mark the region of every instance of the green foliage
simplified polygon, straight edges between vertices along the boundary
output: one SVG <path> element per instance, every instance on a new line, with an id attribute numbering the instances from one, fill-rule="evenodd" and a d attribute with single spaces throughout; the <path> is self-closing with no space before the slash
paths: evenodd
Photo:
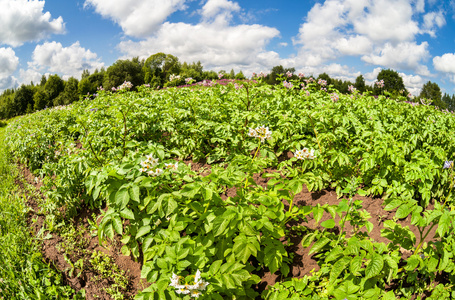
<path id="1" fill-rule="evenodd" d="M 4 129 L 0 129 L 0 180 L 2 183 L 0 190 L 0 294 L 3 299 L 80 299 L 82 293 L 73 298 L 74 292 L 70 287 L 64 285 L 62 276 L 52 266 L 45 262 L 39 250 L 39 246 L 37 241 L 32 235 L 26 220 L 28 211 L 28 208 L 25 203 L 25 199 L 14 193 L 13 184 L 13 176 L 16 172 L 9 160 L 10 157 L 3 142 L 3 135 Z"/>
<path id="2" fill-rule="evenodd" d="M 143 69 L 144 61 L 140 61 L 138 57 L 136 57 L 131 60 L 118 60 L 106 70 L 104 77 L 103 86 L 105 90 L 110 90 L 114 87 L 120 86 L 123 82 L 128 81 L 132 83 L 134 87 L 144 84 L 144 75 L 142 69 Z"/>
<path id="3" fill-rule="evenodd" d="M 432 100 L 434 105 L 442 109 L 443 109 L 447 108 L 447 104 L 443 101 L 442 100 L 442 95 L 439 87 L 438 84 L 429 81 L 423 85 L 419 98 L 430 99 Z"/>
<path id="4" fill-rule="evenodd" d="M 377 80 L 379 81 L 384 80 L 384 86 L 381 91 L 380 89 L 379 92 L 377 86 L 375 89 L 376 94 L 378 94 L 383 90 L 385 90 L 392 94 L 396 96 L 401 94 L 402 95 L 407 95 L 407 93 L 404 85 L 403 80 L 399 74 L 395 71 L 391 69 L 382 69 L 377 76 Z"/>
<path id="5" fill-rule="evenodd" d="M 23 85 L 14 93 L 13 100 L 13 107 L 14 111 L 12 116 L 15 116 L 23 114 L 27 112 L 31 112 L 33 108 L 33 96 L 34 92 L 32 86 Z"/>
<path id="6" fill-rule="evenodd" d="M 60 93 L 58 97 L 54 99 L 53 104 L 54 106 L 63 105 L 67 105 L 79 100 L 78 89 L 78 85 L 79 81 L 73 77 L 70 77 L 65 84 L 65 85 L 64 89 L 62 93 Z"/>
<path id="7" fill-rule="evenodd" d="M 179 74 L 181 69 L 181 65 L 179 62 L 178 58 L 170 54 L 157 53 L 147 58 L 145 62 L 142 70 L 144 75 L 144 82 L 149 84 L 153 87 L 162 86 L 169 81 L 169 76 L 172 74 Z"/>
<path id="8" fill-rule="evenodd" d="M 356 77 L 355 84 L 356 85 L 354 85 L 357 90 L 362 93 L 366 91 L 366 87 L 365 82 L 363 75 L 358 75 L 360 76 Z"/>
<path id="9" fill-rule="evenodd" d="M 54 75 L 50 75 L 47 80 L 44 86 L 44 91 L 47 95 L 47 96 L 49 103 L 53 103 L 54 101 L 64 89 L 65 88 L 65 84 L 63 80 L 56 74 Z"/>
<path id="10" fill-rule="evenodd" d="M 83 100 L 67 107 L 41 111 L 11 122 L 8 127 L 8 146 L 13 154 L 49 180 L 46 185 L 49 202 L 45 205 L 48 215 L 63 217 L 61 210 L 76 211 L 80 200 L 92 207 L 107 207 L 96 227 L 100 244 L 121 236 L 123 254 L 142 260 L 142 276 L 152 285 L 137 295 L 136 299 L 178 298 L 174 288 L 170 285 L 173 274 L 186 277 L 199 271 L 208 285 L 202 295 L 208 299 L 257 297 L 254 286 L 259 282 L 258 270 L 280 273 L 280 282 L 261 296 L 265 298 L 287 297 L 315 299 L 385 299 L 430 293 L 443 296 L 455 280 L 453 257 L 453 171 L 442 167 L 446 160 L 452 159 L 455 147 L 451 134 L 455 128 L 455 122 L 451 114 L 443 113 L 432 106 L 412 105 L 384 96 L 374 97 L 357 93 L 348 96 L 340 94 L 337 101 L 332 100 L 333 86 L 321 91 L 321 84 L 313 82 L 300 89 L 300 79 L 288 77 L 293 87 L 265 85 L 262 80 L 194 89 L 174 88 L 158 91 L 143 87 L 133 92 L 122 91 L 117 93 L 102 91 L 93 100 Z M 291 279 L 290 266 L 293 254 L 286 240 L 292 230 L 292 221 L 304 222 L 311 219 L 322 226 L 315 230 L 304 229 L 302 244 L 318 262 L 320 270 L 300 280 Z M 395 219 L 384 222 L 381 234 L 391 241 L 386 244 L 373 241 L 368 237 L 372 224 L 357 195 L 383 197 L 385 210 L 393 211 Z M 336 205 L 298 206 L 293 199 L 305 186 L 312 191 L 332 187 L 342 200 Z M 148 71 L 163 72 L 166 54 L 148 59 Z M 205 161 L 211 165 L 209 174 L 194 171 L 183 160 Z M 250 128 L 265 126 L 273 133 L 263 141 L 252 136 Z M 314 159 L 287 158 L 286 153 L 307 148 Z M 416 235 L 396 221 L 409 217 L 420 233 Z M 435 289 L 430 285 L 438 273 L 448 280 Z M 257 175 L 268 178 L 267 185 L 258 185 L 254 179 Z M 277 171 L 263 174 L 268 167 Z M 399 287 L 392 291 L 386 290 L 390 286 Z M 423 243 L 430 236 L 434 242 Z M 412 254 L 404 257 L 403 249 Z"/>
<path id="11" fill-rule="evenodd" d="M 48 106 L 49 106 L 49 97 L 47 93 L 41 88 L 38 88 L 36 92 L 35 92 L 33 96 L 34 106 L 34 110 L 41 110 Z"/>
<path id="12" fill-rule="evenodd" d="M 93 268 L 99 275 L 98 275 L 90 280 L 97 282 L 101 282 L 107 280 L 110 284 L 109 288 L 105 288 L 106 293 L 107 293 L 115 300 L 121 300 L 125 299 L 123 295 L 128 285 L 128 279 L 125 275 L 124 271 L 119 269 L 118 267 L 110 257 L 104 253 L 100 251 L 94 251 L 90 260 L 90 262 Z"/>

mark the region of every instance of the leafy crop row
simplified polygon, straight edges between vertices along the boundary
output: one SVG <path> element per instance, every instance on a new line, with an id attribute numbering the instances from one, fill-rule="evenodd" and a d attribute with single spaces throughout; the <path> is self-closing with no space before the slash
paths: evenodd
<path id="1" fill-rule="evenodd" d="M 209 88 L 185 88 L 156 91 L 143 87 L 136 92 L 101 92 L 96 98 L 40 112 L 17 120 L 8 126 L 9 145 L 16 157 L 45 179 L 49 198 L 43 208 L 49 216 L 60 218 L 73 216 L 82 204 L 98 208 L 107 207 L 98 226 L 99 243 L 121 235 L 123 253 L 143 261 L 142 275 L 152 285 L 136 295 L 136 299 L 152 299 L 156 296 L 173 298 L 199 296 L 211 299 L 259 297 L 255 285 L 260 281 L 259 270 L 279 272 L 283 280 L 260 295 L 267 299 L 330 299 L 393 299 L 428 292 L 433 298 L 449 294 L 454 281 L 455 270 L 453 260 L 453 168 L 442 168 L 453 156 L 455 144 L 451 133 L 455 127 L 453 116 L 424 105 L 413 106 L 398 99 L 357 94 L 343 95 L 314 81 L 301 89 L 297 82 L 279 87 L 250 81 L 239 85 L 216 86 Z M 355 199 L 357 194 L 383 198 L 385 210 L 396 210 L 395 218 L 384 223 L 382 235 L 392 241 L 387 244 L 375 242 L 358 229 L 373 230 L 367 214 L 360 213 L 363 203 Z M 302 243 L 318 261 L 321 270 L 300 279 L 291 278 L 290 271 L 293 256 L 286 238 L 299 232 L 303 237 Z M 314 191 L 332 187 L 343 198 L 338 205 L 296 206 L 293 198 L 302 191 L 304 185 Z M 323 230 L 311 230 L 303 226 L 290 226 L 290 221 L 321 220 L 324 213 L 332 218 L 321 223 Z M 193 171 L 186 160 L 207 162 L 211 167 L 209 174 Z M 396 221 L 409 216 L 421 233 L 418 237 Z M 174 289 L 186 282 L 190 287 L 205 281 L 204 289 Z M 258 185 L 254 179 L 256 173 L 268 179 L 267 186 Z M 357 230 L 352 234 L 346 234 L 345 226 L 348 222 Z M 227 196 L 227 190 L 235 190 L 235 196 Z M 423 243 L 435 231 L 432 241 Z M 409 257 L 403 256 L 404 250 L 412 252 Z"/>

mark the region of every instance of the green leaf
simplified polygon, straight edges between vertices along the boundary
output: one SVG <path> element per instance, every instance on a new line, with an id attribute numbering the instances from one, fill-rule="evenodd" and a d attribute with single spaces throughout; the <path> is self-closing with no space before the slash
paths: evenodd
<path id="1" fill-rule="evenodd" d="M 133 211 L 129 210 L 131 209 L 125 208 L 121 211 L 120 212 L 120 216 L 127 219 L 132 220 L 136 219 L 135 218 Z"/>
<path id="2" fill-rule="evenodd" d="M 313 216 L 316 224 L 320 221 L 323 215 L 324 210 L 318 203 L 317 206 L 313 207 Z"/>
<path id="3" fill-rule="evenodd" d="M 368 220 L 365 224 L 366 230 L 367 228 L 368 233 L 371 233 L 374 227 L 373 223 L 372 223 L 369 221 Z"/>
<path id="4" fill-rule="evenodd" d="M 99 196 L 101 190 L 101 186 L 97 186 L 93 191 L 93 200 L 96 200 Z"/>
<path id="5" fill-rule="evenodd" d="M 122 209 L 126 207 L 130 199 L 130 197 L 127 189 L 125 188 L 118 190 L 115 195 L 115 199 L 116 205 L 120 207 L 120 209 Z"/>
<path id="6" fill-rule="evenodd" d="M 219 260 L 212 262 L 211 266 L 210 264 L 209 274 L 211 274 L 213 276 L 217 274 L 223 261 L 222 260 Z"/>
<path id="7" fill-rule="evenodd" d="M 149 225 L 144 226 L 140 227 L 137 233 L 135 238 L 137 239 L 147 234 L 151 231 L 151 226 Z"/>
<path id="8" fill-rule="evenodd" d="M 408 205 L 406 204 L 402 204 L 397 210 L 395 216 L 399 219 L 406 218 L 411 212 Z"/>
<path id="9" fill-rule="evenodd" d="M 123 224 L 119 216 L 115 216 L 117 217 L 112 218 L 112 222 L 114 230 L 120 235 L 122 235 L 123 229 Z"/>
<path id="10" fill-rule="evenodd" d="M 351 259 L 350 257 L 344 257 L 340 259 L 339 259 L 336 263 L 332 265 L 329 278 L 329 280 L 332 284 L 335 281 L 347 266 L 350 263 Z"/>
<path id="11" fill-rule="evenodd" d="M 204 198 L 204 200 L 211 200 L 213 195 L 213 192 L 211 188 L 209 187 L 204 187 L 202 191 L 202 194 Z"/>
<path id="12" fill-rule="evenodd" d="M 401 199 L 393 199 L 391 200 L 386 200 L 385 203 L 387 203 L 384 208 L 384 210 L 389 211 L 394 209 L 403 203 Z"/>
<path id="13" fill-rule="evenodd" d="M 329 219 L 325 221 L 320 224 L 322 227 L 327 228 L 334 228 L 335 224 L 335 220 L 333 219 Z"/>
<path id="14" fill-rule="evenodd" d="M 354 276 L 358 276 L 360 275 L 359 271 L 361 270 L 363 260 L 362 257 L 358 256 L 354 256 L 350 263 L 350 271 Z"/>
<path id="15" fill-rule="evenodd" d="M 140 203 L 140 190 L 139 186 L 135 185 L 133 185 L 128 189 L 130 198 L 134 201 Z"/>
<path id="16" fill-rule="evenodd" d="M 411 255 L 406 262 L 407 262 L 407 264 L 404 268 L 406 269 L 404 270 L 410 271 L 414 270 L 419 265 L 420 261 L 420 256 L 417 254 L 413 254 L 415 255 Z"/>
<path id="17" fill-rule="evenodd" d="M 383 268 L 384 262 L 383 258 L 381 255 L 374 253 L 372 258 L 367 267 L 365 271 L 365 277 L 366 279 L 374 277 L 378 275 L 380 275 L 379 274 Z"/>
<path id="18" fill-rule="evenodd" d="M 168 196 L 167 208 L 166 212 L 166 216 L 168 216 L 174 212 L 178 207 L 178 203 L 176 202 L 172 196 L 170 196 L 169 198 Z"/>
<path id="19" fill-rule="evenodd" d="M 114 237 L 114 231 L 113 227 L 112 222 L 108 222 L 104 228 L 104 232 L 107 237 L 112 240 Z"/>
<path id="20" fill-rule="evenodd" d="M 257 250 L 256 246 L 252 243 L 247 242 L 245 243 L 235 243 L 233 249 L 234 253 L 236 254 L 236 258 L 240 260 L 242 263 L 246 263 L 250 257 L 252 255 L 256 257 L 257 255 Z"/>
<path id="21" fill-rule="evenodd" d="M 328 239 L 330 238 L 324 237 L 317 241 L 316 241 L 309 252 L 309 256 L 310 255 L 313 253 L 319 252 L 319 251 L 332 240 Z"/>
<path id="22" fill-rule="evenodd" d="M 451 221 L 450 212 L 446 210 L 445 210 L 439 220 L 437 230 L 439 236 L 442 237 L 443 237 L 450 227 Z"/>

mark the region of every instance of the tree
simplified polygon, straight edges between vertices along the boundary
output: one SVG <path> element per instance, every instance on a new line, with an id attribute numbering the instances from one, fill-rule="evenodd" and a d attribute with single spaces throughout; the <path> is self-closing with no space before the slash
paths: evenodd
<path id="1" fill-rule="evenodd" d="M 33 106 L 34 105 L 33 98 L 34 92 L 32 87 L 27 85 L 22 85 L 14 94 L 13 102 L 14 112 L 15 110 L 14 115 L 20 115 L 24 114 L 27 110 L 32 112 Z"/>
<path id="2" fill-rule="evenodd" d="M 45 108 L 47 106 L 49 102 L 48 95 L 44 90 L 43 88 L 39 88 L 34 94 L 33 96 L 34 104 L 34 110 L 41 110 Z"/>
<path id="3" fill-rule="evenodd" d="M 55 106 L 60 105 L 66 105 L 76 101 L 79 100 L 78 87 L 78 80 L 71 76 L 65 84 L 65 87 L 62 93 L 56 98 L 55 98 L 53 103 Z"/>
<path id="4" fill-rule="evenodd" d="M 198 63 L 192 62 L 194 63 L 189 64 L 185 62 L 182 64 L 180 74 L 182 78 L 191 78 L 195 80 L 196 82 L 201 80 L 204 79 L 203 76 L 203 69 L 202 65 L 200 61 L 196 62 Z"/>
<path id="5" fill-rule="evenodd" d="M 178 60 L 178 58 L 170 54 L 166 54 L 161 52 L 150 56 L 145 62 L 143 66 L 144 82 L 149 84 L 153 87 L 160 86 L 164 86 L 165 83 L 169 81 L 169 76 L 172 74 L 179 75 L 181 70 L 181 65 Z"/>
<path id="6" fill-rule="evenodd" d="M 44 87 L 45 83 L 46 85 L 47 79 L 45 75 L 42 75 L 40 82 L 39 86 L 40 85 L 42 87 Z"/>
<path id="7" fill-rule="evenodd" d="M 354 86 L 358 91 L 362 93 L 365 92 L 365 81 L 363 76 L 361 75 L 360 75 L 356 78 Z"/>
<path id="8" fill-rule="evenodd" d="M 332 84 L 332 79 L 328 74 L 324 72 L 325 73 L 319 74 L 318 79 L 321 79 L 326 81 L 327 82 L 327 86 L 328 85 Z"/>
<path id="9" fill-rule="evenodd" d="M 246 78 L 241 70 L 235 75 L 235 79 L 242 80 L 246 79 Z"/>
<path id="10" fill-rule="evenodd" d="M 294 73 L 295 72 L 295 68 L 285 68 L 281 65 L 277 66 L 274 66 L 271 70 L 270 74 L 267 75 L 265 81 L 269 84 L 276 84 L 280 83 L 277 79 L 279 75 L 284 75 L 288 72 Z"/>
<path id="11" fill-rule="evenodd" d="M 452 97 L 449 94 L 445 93 L 441 100 L 447 105 L 447 109 L 451 111 L 454 111 L 455 109 L 455 98 L 453 94 Z"/>
<path id="12" fill-rule="evenodd" d="M 81 79 L 78 84 L 78 94 L 82 96 L 86 96 L 86 95 L 91 93 L 92 91 L 92 85 L 88 77 Z"/>
<path id="13" fill-rule="evenodd" d="M 397 95 L 403 94 L 407 96 L 407 92 L 403 82 L 403 80 L 399 74 L 395 71 L 390 69 L 384 70 L 384 69 L 379 72 L 377 79 L 379 81 L 383 80 L 384 82 L 384 86 L 382 89 L 375 87 L 375 91 L 378 95 L 382 90 L 385 90 L 392 94 Z"/>
<path id="14" fill-rule="evenodd" d="M 56 74 L 48 77 L 47 81 L 44 86 L 44 90 L 47 94 L 48 100 L 48 106 L 52 103 L 53 103 L 54 99 L 57 98 L 60 93 L 63 92 L 64 88 L 64 81 Z"/>
<path id="15" fill-rule="evenodd" d="M 433 100 L 433 104 L 437 106 L 442 108 L 446 108 L 447 105 L 441 100 L 442 96 L 440 89 L 438 85 L 438 84 L 429 81 L 423 85 L 419 98 L 431 99 Z"/>
<path id="16" fill-rule="evenodd" d="M 86 69 L 84 69 L 81 75 L 81 79 L 88 78 L 90 76 L 90 72 Z"/>
<path id="17" fill-rule="evenodd" d="M 231 69 L 231 70 L 229 74 L 229 79 L 234 79 L 236 74 L 235 73 L 234 69 Z"/>
<path id="18" fill-rule="evenodd" d="M 113 87 L 117 87 L 121 85 L 124 81 L 128 81 L 132 83 L 134 87 L 144 84 L 144 77 L 142 67 L 143 69 L 144 61 L 141 62 L 137 56 L 131 60 L 117 60 L 114 64 L 109 67 L 105 73 L 104 78 L 103 85 L 104 89 L 109 90 Z"/>

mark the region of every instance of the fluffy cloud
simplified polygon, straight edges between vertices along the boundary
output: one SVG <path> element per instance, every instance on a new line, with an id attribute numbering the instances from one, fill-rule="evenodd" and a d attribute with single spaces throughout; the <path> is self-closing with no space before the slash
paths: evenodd
<path id="1" fill-rule="evenodd" d="M 93 7 L 95 11 L 104 17 L 111 19 L 122 27 L 123 30 L 126 35 L 137 37 L 146 37 L 154 33 L 168 17 L 170 15 L 174 12 L 185 8 L 185 0 L 106 0 L 86 0 L 83 7 Z"/>
<path id="2" fill-rule="evenodd" d="M 75 77 L 79 77 L 84 69 L 88 69 L 91 72 L 104 66 L 104 65 L 97 56 L 97 54 L 80 46 L 79 42 L 76 42 L 68 47 L 63 47 L 62 44 L 55 42 L 48 42 L 41 45 L 37 45 L 32 55 L 33 61 L 28 63 L 29 64 L 29 68 L 38 71 L 42 71 L 47 70 L 48 72 L 61 74 L 65 77 L 73 76 Z"/>
<path id="3" fill-rule="evenodd" d="M 421 76 L 417 75 L 410 75 L 403 73 L 399 73 L 403 80 L 403 82 L 406 88 L 412 95 L 416 96 L 420 94 L 422 87 L 424 83 L 424 79 Z"/>
<path id="4" fill-rule="evenodd" d="M 36 84 L 39 83 L 43 74 L 42 74 L 36 70 L 35 69 L 31 69 L 23 70 L 25 69 L 20 69 L 19 72 L 20 79 L 22 83 L 27 84 L 31 83 L 32 82 Z M 47 77 L 51 74 L 47 73 L 43 75 L 45 75 Z"/>
<path id="5" fill-rule="evenodd" d="M 12 75 L 18 67 L 19 62 L 19 58 L 15 54 L 14 50 L 10 48 L 0 48 L 0 90 L 14 86 L 17 83 L 15 78 Z"/>
<path id="6" fill-rule="evenodd" d="M 346 38 L 342 38 L 338 39 L 335 46 L 341 54 L 354 56 L 357 55 L 361 55 L 366 53 L 370 53 L 372 51 L 373 45 L 371 41 L 367 38 L 358 34 L 357 36 L 353 36 Z"/>
<path id="7" fill-rule="evenodd" d="M 351 20 L 354 26 L 355 32 L 364 35 L 374 42 L 381 42 L 388 41 L 392 43 L 398 43 L 413 40 L 415 36 L 419 31 L 418 24 L 412 20 L 413 13 L 413 9 L 409 1 L 403 0 L 380 0 L 376 1 L 372 1 L 366 6 L 360 17 Z"/>
<path id="8" fill-rule="evenodd" d="M 437 56 L 433 58 L 433 64 L 435 69 L 442 72 L 455 74 L 455 54 L 453 53 L 447 53 L 441 56 Z"/>
<path id="9" fill-rule="evenodd" d="M 211 21 L 214 23 L 227 24 L 231 20 L 232 16 L 232 12 L 239 12 L 241 9 L 238 3 L 226 0 L 208 0 L 201 10 L 200 13 L 203 18 L 204 22 Z"/>
<path id="10" fill-rule="evenodd" d="M 12 75 L 15 70 L 16 70 L 19 63 L 19 59 L 15 54 L 14 50 L 10 48 L 0 48 L 0 78 Z"/>
<path id="11" fill-rule="evenodd" d="M 300 46 L 298 56 L 306 65 L 315 67 L 343 56 L 360 56 L 363 61 L 373 65 L 414 71 L 421 75 L 427 76 L 431 75 L 424 63 L 429 57 L 428 42 L 416 43 L 416 35 L 426 33 L 434 36 L 436 28 L 444 26 L 445 22 L 444 15 L 440 12 L 430 12 L 424 15 L 422 24 L 417 23 L 416 15 L 425 13 L 425 0 L 380 0 L 376 1 L 340 0 L 327 0 L 322 3 L 316 3 L 308 13 L 304 23 L 300 27 L 298 36 L 293 41 L 295 45 Z"/>
<path id="12" fill-rule="evenodd" d="M 436 32 L 435 34 L 436 27 L 440 28 L 446 24 L 446 22 L 442 11 L 438 11 L 440 12 L 431 12 L 424 15 L 424 22 L 423 26 L 422 33 L 427 33 L 432 37 L 436 37 Z"/>
<path id="13" fill-rule="evenodd" d="M 0 44 L 7 44 L 14 47 L 19 46 L 28 41 L 36 41 L 45 38 L 51 34 L 60 34 L 65 32 L 65 26 L 62 17 L 58 17 L 57 19 L 51 19 L 51 14 L 48 12 L 43 12 L 45 1 L 37 1 L 17 0 L 13 1 L 9 0 L 0 0 L 0 5 L 2 8 L 0 11 Z"/>
<path id="14" fill-rule="evenodd" d="M 219 68 L 229 69 L 232 68 L 236 69 L 241 68 L 245 71 L 245 67 L 253 68 L 262 66 L 269 67 L 280 61 L 277 53 L 265 50 L 266 44 L 273 38 L 279 36 L 279 31 L 274 28 L 255 24 L 251 25 L 244 25 L 230 26 L 227 24 L 204 22 L 194 25 L 183 23 L 171 23 L 165 22 L 154 36 L 142 41 L 137 42 L 131 41 L 124 41 L 119 44 L 120 51 L 125 54 L 125 57 L 131 57 L 138 56 L 144 59 L 154 53 L 161 52 L 170 53 L 180 58 L 181 60 L 190 62 L 195 61 L 201 61 L 206 69 Z M 259 71 L 256 69 L 252 71 Z"/>
<path id="15" fill-rule="evenodd" d="M 377 54 L 366 55 L 362 57 L 362 60 L 368 63 L 376 65 L 381 65 L 398 69 L 403 69 L 414 70 L 422 75 L 429 75 L 429 71 L 420 64 L 421 60 L 425 60 L 429 57 L 428 42 L 423 42 L 419 45 L 414 42 L 404 42 L 395 46 L 391 43 L 387 43 L 381 48 L 377 47 Z"/>

